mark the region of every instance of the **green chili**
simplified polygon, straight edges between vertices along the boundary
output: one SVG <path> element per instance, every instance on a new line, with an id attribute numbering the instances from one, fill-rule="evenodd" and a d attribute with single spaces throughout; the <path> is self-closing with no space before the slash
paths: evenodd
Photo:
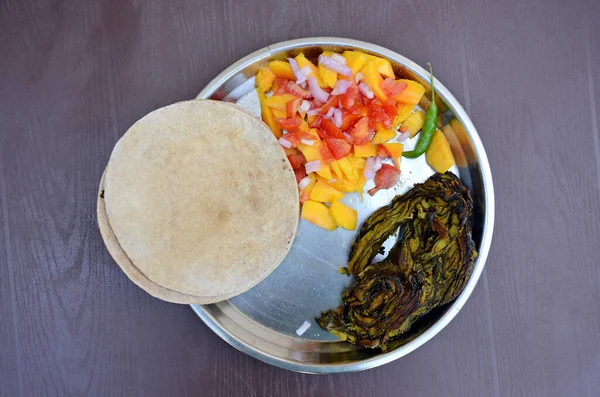
<path id="1" fill-rule="evenodd" d="M 427 110 L 423 127 L 418 141 L 413 151 L 403 152 L 403 156 L 409 158 L 417 158 L 427 151 L 432 141 L 434 135 L 437 128 L 438 110 L 435 100 L 435 91 L 433 77 L 432 67 L 430 63 L 428 65 L 430 70 L 431 80 L 432 96 L 430 104 Z"/>

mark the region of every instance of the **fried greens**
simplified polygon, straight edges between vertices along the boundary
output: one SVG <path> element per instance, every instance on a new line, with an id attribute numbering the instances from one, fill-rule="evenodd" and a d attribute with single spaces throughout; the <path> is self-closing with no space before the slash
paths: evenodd
<path id="1" fill-rule="evenodd" d="M 374 212 L 364 223 L 350 250 L 348 270 L 355 278 L 353 285 L 343 293 L 341 307 L 324 312 L 316 320 L 321 327 L 344 340 L 367 347 L 379 347 L 386 351 L 388 342 L 409 330 L 412 324 L 420 317 L 435 308 L 451 301 L 462 291 L 472 271 L 477 254 L 471 235 L 472 200 L 467 189 L 453 173 L 437 174 L 422 184 L 418 184 L 405 195 L 395 197 L 389 205 Z M 385 240 L 399 230 L 399 239 L 385 260 L 371 264 Z"/>

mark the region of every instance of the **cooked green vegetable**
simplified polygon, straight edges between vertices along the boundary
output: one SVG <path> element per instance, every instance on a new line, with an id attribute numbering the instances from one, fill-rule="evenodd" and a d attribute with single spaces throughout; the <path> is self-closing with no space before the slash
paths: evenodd
<path id="1" fill-rule="evenodd" d="M 431 63 L 428 63 L 430 71 L 431 80 L 432 96 L 431 101 L 426 113 L 425 120 L 422 130 L 414 150 L 403 152 L 403 156 L 409 158 L 417 158 L 426 152 L 432 141 L 437 128 L 438 110 L 435 100 L 435 93 L 434 80 Z"/>
<path id="2" fill-rule="evenodd" d="M 379 347 L 385 350 L 389 341 L 405 333 L 417 319 L 431 310 L 454 299 L 462 290 L 472 271 L 476 254 L 471 236 L 470 216 L 472 211 L 472 201 L 468 191 L 455 175 L 448 173 L 434 175 L 423 184 L 416 185 L 412 190 L 403 196 L 397 196 L 387 207 L 381 208 L 365 221 L 351 249 L 349 270 L 355 277 L 354 284 L 342 294 L 342 306 L 324 313 L 316 320 L 321 327 L 345 340 L 368 347 Z M 400 228 L 400 238 L 384 261 L 370 264 L 383 242 Z"/>

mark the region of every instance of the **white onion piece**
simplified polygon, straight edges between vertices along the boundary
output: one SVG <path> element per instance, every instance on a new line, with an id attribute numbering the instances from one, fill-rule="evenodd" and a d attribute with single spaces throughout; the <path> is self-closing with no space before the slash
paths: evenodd
<path id="1" fill-rule="evenodd" d="M 335 110 L 334 106 L 333 108 L 332 106 L 327 112 L 325 117 L 331 119 Z"/>
<path id="2" fill-rule="evenodd" d="M 308 65 L 301 68 L 300 67 L 300 72 L 306 76 L 307 77 L 312 73 L 312 69 Z"/>
<path id="3" fill-rule="evenodd" d="M 322 54 L 318 58 L 318 63 L 329 69 L 345 76 L 352 76 L 352 72 L 351 68 L 346 65 L 329 57 Z"/>
<path id="4" fill-rule="evenodd" d="M 305 100 L 304 99 L 298 109 L 299 112 L 307 112 L 310 110 L 310 106 L 311 106 L 309 101 Z"/>
<path id="5" fill-rule="evenodd" d="M 309 174 L 321 170 L 322 165 L 320 160 L 313 160 L 315 161 L 307 162 L 305 165 L 305 169 L 307 174 Z"/>
<path id="6" fill-rule="evenodd" d="M 314 116 L 319 114 L 320 110 L 321 109 L 312 109 L 314 110 L 309 110 L 306 112 L 308 116 Z"/>
<path id="7" fill-rule="evenodd" d="M 307 82 L 305 81 L 300 82 L 302 83 L 297 83 L 301 88 L 306 89 L 307 87 Z"/>
<path id="8" fill-rule="evenodd" d="M 288 130 L 284 129 L 282 129 L 282 133 L 283 135 L 288 134 Z"/>
<path id="9" fill-rule="evenodd" d="M 371 99 L 374 97 L 374 93 L 373 92 L 368 85 L 363 82 L 361 82 L 358 87 L 362 94 L 369 99 Z"/>
<path id="10" fill-rule="evenodd" d="M 377 171 L 382 167 L 383 163 L 382 159 L 380 156 L 376 156 L 374 160 L 374 165 L 373 169 L 375 173 Z"/>
<path id="11" fill-rule="evenodd" d="M 331 55 L 331 58 L 336 61 L 344 65 L 348 64 L 347 63 L 346 60 L 342 55 L 335 53 Z"/>
<path id="12" fill-rule="evenodd" d="M 327 102 L 328 98 L 329 98 L 329 94 L 320 87 L 319 86 L 317 81 L 315 77 L 311 76 L 307 77 L 308 81 L 309 88 L 314 98 L 320 102 L 324 103 Z"/>
<path id="13" fill-rule="evenodd" d="M 374 158 L 372 157 L 368 157 L 365 162 L 364 175 L 367 180 L 372 179 L 375 173 L 374 168 Z"/>
<path id="14" fill-rule="evenodd" d="M 331 95 L 341 95 L 345 93 L 351 84 L 352 83 L 346 80 L 338 80 L 335 85 L 331 93 Z"/>
<path id="15" fill-rule="evenodd" d="M 292 69 L 294 75 L 296 79 L 296 83 L 299 84 L 307 80 L 307 76 L 303 74 L 296 60 L 292 58 L 288 58 L 288 60 Z"/>
<path id="16" fill-rule="evenodd" d="M 312 181 L 312 179 L 308 176 L 304 178 L 298 183 L 298 187 L 300 190 L 304 190 Z"/>
<path id="17" fill-rule="evenodd" d="M 299 336 L 302 336 L 308 329 L 312 325 L 307 321 L 306 321 L 296 330 L 296 334 Z"/>
<path id="18" fill-rule="evenodd" d="M 292 147 L 292 143 L 286 139 L 282 137 L 280 139 L 279 137 L 279 142 L 281 145 L 282 146 L 289 149 L 290 148 Z"/>
<path id="19" fill-rule="evenodd" d="M 335 108 L 334 112 L 333 113 L 333 121 L 336 127 L 340 128 L 342 123 L 342 111 L 339 109 Z"/>
<path id="20" fill-rule="evenodd" d="M 343 134 L 348 142 L 351 142 L 353 140 L 351 135 L 346 132 L 343 132 Z"/>
<path id="21" fill-rule="evenodd" d="M 359 72 L 355 75 L 355 79 L 354 79 L 356 83 L 360 83 L 358 82 L 362 81 L 363 77 L 364 77 L 362 73 L 360 72 Z"/>
<path id="22" fill-rule="evenodd" d="M 410 138 L 410 131 L 406 131 L 406 132 L 400 134 L 397 139 L 398 139 L 399 142 L 403 142 Z"/>
<path id="23" fill-rule="evenodd" d="M 309 140 L 301 139 L 301 143 L 305 144 L 306 145 L 313 146 L 315 142 L 314 140 Z"/>

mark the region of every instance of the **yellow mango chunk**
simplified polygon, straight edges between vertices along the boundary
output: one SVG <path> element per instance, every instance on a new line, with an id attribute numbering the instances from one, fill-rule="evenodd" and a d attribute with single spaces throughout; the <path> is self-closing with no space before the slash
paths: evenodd
<path id="1" fill-rule="evenodd" d="M 256 76 L 256 86 L 264 93 L 268 92 L 271 88 L 274 80 L 276 76 L 273 72 L 268 65 L 263 65 L 260 69 Z"/>
<path id="2" fill-rule="evenodd" d="M 376 97 L 383 101 L 387 101 L 387 97 L 381 89 L 380 85 L 383 81 L 383 79 L 378 71 L 377 66 L 373 61 L 369 60 L 365 64 L 360 70 L 363 75 L 363 80 L 369 87 L 373 92 Z"/>
<path id="3" fill-rule="evenodd" d="M 434 134 L 432 141 L 426 152 L 426 159 L 428 163 L 436 172 L 443 173 L 455 164 L 450 146 L 444 134 L 438 129 Z"/>
<path id="4" fill-rule="evenodd" d="M 334 201 L 339 200 L 344 197 L 344 194 L 328 184 L 319 180 L 315 184 L 310 193 L 310 199 L 314 201 L 322 202 L 326 202 L 330 203 Z"/>
<path id="5" fill-rule="evenodd" d="M 340 167 L 338 163 L 334 159 L 330 165 L 331 170 L 334 172 L 337 178 L 343 178 L 343 174 Z"/>
<path id="6" fill-rule="evenodd" d="M 425 92 L 425 87 L 419 83 L 415 81 L 406 79 L 401 79 L 397 81 L 406 83 L 408 86 L 401 93 L 394 97 L 397 102 L 415 105 L 418 104 L 421 98 Z"/>
<path id="7" fill-rule="evenodd" d="M 353 74 L 356 74 L 363 66 L 367 60 L 367 54 L 360 51 L 346 51 L 341 55 L 346 59 L 346 63 L 352 70 Z"/>
<path id="8" fill-rule="evenodd" d="M 412 104 L 398 103 L 397 106 L 398 113 L 395 119 L 393 124 L 393 128 L 396 128 L 409 117 L 412 113 L 414 109 L 415 105 Z"/>
<path id="9" fill-rule="evenodd" d="M 374 145 L 384 143 L 396 137 L 396 133 L 393 131 L 389 129 L 381 129 L 375 134 L 371 140 L 371 144 Z M 356 151 L 355 154 L 356 156 Z"/>
<path id="10" fill-rule="evenodd" d="M 358 173 L 356 169 L 354 168 L 350 162 L 347 157 L 344 158 L 336 160 L 342 172 L 347 179 L 351 182 L 355 182 L 358 178 Z"/>
<path id="11" fill-rule="evenodd" d="M 318 83 L 321 88 L 326 88 L 327 86 L 321 77 L 318 68 L 311 62 L 307 59 L 303 53 L 300 53 L 299 55 L 294 58 L 297 62 L 299 67 L 302 68 L 306 66 L 308 66 L 311 70 L 310 76 L 315 77 Z"/>
<path id="12" fill-rule="evenodd" d="M 309 184 L 302 189 L 300 190 L 308 194 L 310 194 L 310 193 L 312 190 L 317 181 L 314 173 L 312 173 L 307 176 L 310 180 L 311 180 Z"/>
<path id="13" fill-rule="evenodd" d="M 337 229 L 338 225 L 337 224 L 331 215 L 329 209 L 325 204 L 311 200 L 307 200 L 302 207 L 301 217 L 306 220 L 324 229 L 331 231 Z"/>
<path id="14" fill-rule="evenodd" d="M 282 135 L 282 130 L 279 126 L 275 121 L 275 118 L 272 112 L 272 109 L 265 104 L 266 100 L 265 94 L 258 88 L 256 90 L 258 95 L 261 109 L 261 117 L 263 121 L 270 128 L 273 133 L 275 137 L 279 139 Z"/>
<path id="15" fill-rule="evenodd" d="M 283 77 L 289 80 L 295 80 L 295 77 L 292 71 L 290 64 L 286 61 L 275 60 L 268 63 L 269 67 L 273 73 L 277 76 Z"/>
<path id="16" fill-rule="evenodd" d="M 294 95 L 290 94 L 282 94 L 280 95 L 273 95 L 267 98 L 266 97 L 265 104 L 269 107 L 281 110 L 286 111 L 286 108 L 287 102 L 296 98 Z"/>
<path id="17" fill-rule="evenodd" d="M 353 155 L 348 155 L 347 158 L 350 163 L 355 170 L 360 171 L 364 170 L 365 164 L 365 159 L 360 157 L 357 157 Z"/>
<path id="18" fill-rule="evenodd" d="M 413 138 L 422 128 L 425 121 L 425 113 L 422 111 L 418 111 L 411 114 L 402 124 L 400 128 L 403 131 L 410 131 L 410 137 Z"/>
<path id="19" fill-rule="evenodd" d="M 348 230 L 355 230 L 357 223 L 357 211 L 343 204 L 338 201 L 334 201 L 331 205 L 329 209 L 332 217 L 338 226 Z"/>
<path id="20" fill-rule="evenodd" d="M 272 108 L 271 106 L 271 110 L 275 118 L 287 118 L 287 111 L 276 108 Z"/>
<path id="21" fill-rule="evenodd" d="M 391 153 L 392 157 L 392 159 L 394 162 L 397 168 L 400 169 L 400 164 L 402 157 L 403 148 L 403 144 L 401 143 L 384 143 L 383 145 L 385 146 L 387 150 Z"/>
<path id="22" fill-rule="evenodd" d="M 377 146 L 372 143 L 368 143 L 364 145 L 355 145 L 353 146 L 354 150 L 354 156 L 359 157 L 371 157 L 376 156 L 377 152 Z"/>
<path id="23" fill-rule="evenodd" d="M 378 72 L 385 77 L 389 77 L 394 79 L 395 77 L 390 61 L 384 58 L 383 58 L 376 56 L 368 55 L 368 60 L 372 61 L 377 67 Z"/>
<path id="24" fill-rule="evenodd" d="M 337 72 L 327 68 L 320 64 L 318 66 L 318 71 L 321 78 L 326 85 L 332 88 L 334 87 L 337 81 Z M 323 55 L 330 57 L 334 53 L 330 51 L 323 51 Z"/>
<path id="25" fill-rule="evenodd" d="M 329 166 L 324 164 L 322 164 L 321 169 L 318 171 L 317 172 L 318 175 L 328 180 L 332 178 L 331 170 Z"/>

